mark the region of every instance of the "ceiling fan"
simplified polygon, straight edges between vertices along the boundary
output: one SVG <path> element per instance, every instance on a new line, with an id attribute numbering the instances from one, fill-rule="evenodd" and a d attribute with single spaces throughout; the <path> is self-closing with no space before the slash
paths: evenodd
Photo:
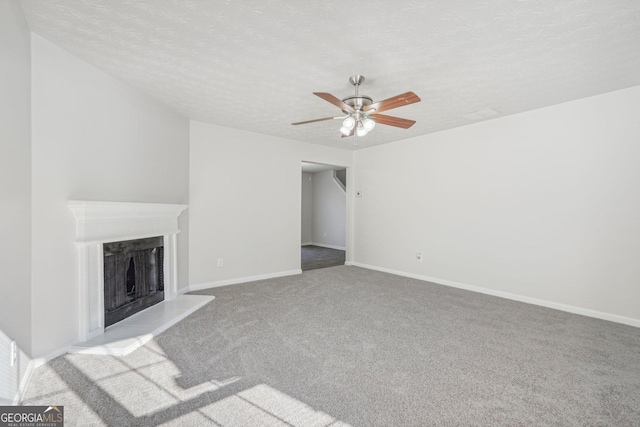
<path id="1" fill-rule="evenodd" d="M 386 115 L 378 114 L 384 111 L 422 101 L 414 92 L 408 92 L 374 103 L 371 97 L 358 94 L 359 87 L 366 79 L 361 75 L 354 75 L 349 78 L 350 83 L 355 87 L 355 95 L 347 97 L 341 100 L 329 93 L 315 92 L 313 94 L 327 101 L 341 109 L 345 115 L 317 119 L 293 123 L 291 125 L 298 125 L 336 119 L 343 119 L 343 124 L 340 129 L 343 138 L 353 136 L 364 136 L 375 127 L 376 123 L 408 129 L 413 125 L 416 121 Z"/>

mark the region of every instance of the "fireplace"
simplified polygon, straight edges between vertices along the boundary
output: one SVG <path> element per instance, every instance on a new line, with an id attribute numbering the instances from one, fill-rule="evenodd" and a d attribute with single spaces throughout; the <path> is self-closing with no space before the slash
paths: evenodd
<path id="1" fill-rule="evenodd" d="M 178 217 L 188 206 L 175 204 L 137 203 L 98 201 L 68 201 L 68 206 L 72 211 L 76 221 L 75 241 L 78 246 L 78 286 L 79 296 L 78 319 L 78 342 L 83 342 L 104 335 L 105 327 L 109 325 L 108 313 L 118 308 L 116 318 L 139 305 L 154 304 L 154 298 L 163 297 L 165 301 L 173 301 L 178 294 L 177 253 Z M 109 265 L 118 259 L 123 263 L 124 275 L 117 279 L 112 279 Z M 112 280 L 119 283 L 124 282 L 124 290 L 107 290 L 111 286 L 107 283 Z M 133 301 L 139 292 L 153 298 Z M 156 277 L 149 282 L 139 278 L 144 275 Z M 111 295 L 116 293 L 115 306 L 108 302 Z M 122 249 L 134 241 L 145 242 L 133 244 L 133 248 Z M 139 249 L 143 254 L 134 255 Z"/>
<path id="2" fill-rule="evenodd" d="M 104 268 L 104 290 L 105 328 L 164 300 L 163 256 L 164 250 L 162 236 L 150 238 L 106 243 L 103 244 Z"/>

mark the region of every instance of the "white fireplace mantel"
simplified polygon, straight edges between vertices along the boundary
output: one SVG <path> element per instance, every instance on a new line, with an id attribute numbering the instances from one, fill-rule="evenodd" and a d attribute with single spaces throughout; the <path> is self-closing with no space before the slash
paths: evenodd
<path id="1" fill-rule="evenodd" d="M 165 300 L 173 300 L 177 295 L 177 234 L 179 233 L 178 218 L 188 205 L 173 204 L 139 203 L 96 201 L 68 201 L 68 205 L 76 220 L 76 233 L 75 240 L 78 245 L 79 295 L 80 306 L 79 327 L 79 341 L 86 341 L 104 333 L 104 283 L 103 260 L 103 243 L 138 239 L 157 236 L 164 236 L 164 264 L 163 269 L 165 293 Z"/>

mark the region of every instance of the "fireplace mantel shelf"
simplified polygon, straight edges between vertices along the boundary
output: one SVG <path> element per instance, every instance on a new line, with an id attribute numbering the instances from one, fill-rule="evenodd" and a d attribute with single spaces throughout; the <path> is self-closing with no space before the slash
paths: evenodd
<path id="1" fill-rule="evenodd" d="M 79 201 L 73 200 L 66 203 L 76 219 L 76 243 L 80 244 L 103 243 L 122 240 L 130 240 L 161 235 L 174 234 L 179 233 L 177 218 L 188 206 L 181 204 L 137 203 L 125 202 L 91 201 Z"/>

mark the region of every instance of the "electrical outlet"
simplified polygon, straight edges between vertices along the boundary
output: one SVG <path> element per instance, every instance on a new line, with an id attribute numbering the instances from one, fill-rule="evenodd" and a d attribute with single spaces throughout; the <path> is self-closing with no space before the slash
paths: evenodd
<path id="1" fill-rule="evenodd" d="M 416 254 L 416 258 L 418 262 L 423 262 L 422 252 L 421 254 L 421 252 L 417 252 Z"/>
<path id="2" fill-rule="evenodd" d="M 217 261 L 217 267 L 222 267 L 224 266 L 224 262 L 223 258 L 218 258 Z"/>

